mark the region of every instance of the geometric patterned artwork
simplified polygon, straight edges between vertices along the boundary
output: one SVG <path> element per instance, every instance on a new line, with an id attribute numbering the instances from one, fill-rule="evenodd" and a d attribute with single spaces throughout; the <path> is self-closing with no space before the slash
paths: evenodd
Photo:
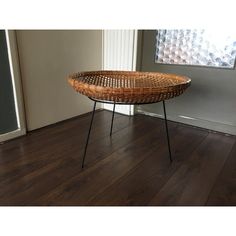
<path id="1" fill-rule="evenodd" d="M 212 67 L 229 68 L 233 69 L 235 65 L 236 51 L 236 33 L 230 33 L 219 30 L 215 31 L 207 30 L 190 30 L 192 29 L 185 30 L 179 29 L 181 30 L 157 30 L 156 37 L 156 46 L 155 63 L 169 64 L 190 65 L 205 66 Z"/>

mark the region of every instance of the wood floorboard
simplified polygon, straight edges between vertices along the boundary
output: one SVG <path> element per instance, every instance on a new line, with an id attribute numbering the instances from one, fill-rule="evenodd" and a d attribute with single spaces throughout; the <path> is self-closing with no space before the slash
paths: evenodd
<path id="1" fill-rule="evenodd" d="M 168 121 L 170 132 L 171 143 L 174 161 L 170 164 L 168 157 L 165 128 L 163 120 L 157 118 L 139 115 L 130 118 L 119 114 L 115 115 L 112 138 L 109 134 L 112 113 L 105 111 L 96 111 L 85 163 L 85 168 L 81 171 L 81 164 L 82 156 L 91 116 L 91 114 L 78 117 L 30 132 L 26 136 L 4 143 L 0 147 L 0 205 L 6 206 L 31 205 L 43 206 L 52 205 L 128 205 L 236 205 L 236 173 L 235 168 L 236 160 L 236 150 L 235 137 L 213 132 Z"/>
<path id="2" fill-rule="evenodd" d="M 143 135 L 136 135 L 137 138 L 131 137 L 132 142 L 127 142 L 123 135 L 119 135 L 119 142 L 123 142 L 122 147 L 115 151 L 101 162 L 100 162 L 91 169 L 87 169 L 81 174 L 79 173 L 55 189 L 38 200 L 40 205 L 43 202 L 50 202 L 51 205 L 87 205 L 87 201 L 96 193 L 100 192 L 109 185 L 113 184 L 117 180 L 134 167 L 141 161 L 154 152 L 160 147 L 161 142 L 157 142 L 165 138 L 164 126 L 163 122 L 153 124 L 151 121 L 149 129 L 146 122 L 143 129 L 140 125 L 139 128 L 132 131 L 142 134 Z M 106 147 L 111 148 L 114 143 Z M 176 126 L 173 124 L 170 129 Z M 125 137 L 129 137 L 126 133 Z M 99 148 L 102 146 L 99 143 Z M 77 191 L 79 187 L 80 191 Z"/>
<path id="3" fill-rule="evenodd" d="M 235 144 L 231 152 L 229 157 L 226 162 L 213 187 L 212 190 L 209 195 L 206 205 L 215 206 L 236 206 L 236 144 Z"/>
<path id="4" fill-rule="evenodd" d="M 85 141 L 85 136 L 78 133 L 76 128 L 79 130 L 81 130 L 83 123 L 80 123 L 77 127 L 73 127 L 70 132 L 70 129 L 66 130 L 60 134 L 58 134 L 47 132 L 47 136 L 42 141 L 43 143 L 46 139 L 50 140 L 46 143 L 44 143 L 45 147 L 41 148 L 40 139 L 36 134 L 34 138 L 31 143 L 24 144 L 18 149 L 11 150 L 7 154 L 3 154 L 5 150 L 1 150 L 0 160 L 3 162 L 0 165 L 4 163 L 1 170 L 0 175 L 0 184 L 3 182 L 9 184 L 9 181 L 19 178 L 21 176 L 36 170 L 36 171 L 42 167 L 50 163 L 55 161 L 63 156 L 68 159 L 68 149 L 73 149 L 78 152 L 79 150 L 83 148 Z M 105 135 L 107 135 L 109 131 L 106 127 L 107 125 L 102 124 L 99 118 L 93 131 L 96 138 L 101 138 Z M 126 122 L 127 118 L 123 117 L 121 121 L 114 124 L 114 132 L 128 126 L 128 123 Z M 67 133 L 70 134 L 69 139 L 64 138 Z M 101 130 L 95 128 L 97 126 L 105 128 Z M 93 135 L 90 141 L 96 140 Z M 104 116 L 103 115 L 102 120 L 107 121 Z M 55 134 L 57 137 L 56 139 L 52 139 Z M 12 160 L 14 157 L 14 161 L 9 161 L 8 159 Z M 78 141 L 77 145 L 74 144 Z M 7 145 L 11 143 L 6 143 Z"/>
<path id="5" fill-rule="evenodd" d="M 229 137 L 223 136 L 219 134 L 214 134 L 210 133 L 199 146 L 192 154 L 190 158 L 184 162 L 181 166 L 173 175 L 151 201 L 149 205 L 178 205 L 182 206 L 189 205 L 204 205 L 207 200 L 208 196 L 213 185 L 215 180 L 219 174 L 235 142 L 235 140 Z"/>
<path id="6" fill-rule="evenodd" d="M 168 152 L 166 146 L 166 140 L 162 138 L 161 148 L 158 149 L 142 162 L 130 173 L 122 177 L 119 182 L 106 189 L 106 190 L 93 198 L 89 203 L 89 205 L 147 205 L 150 200 L 166 182 L 170 177 L 178 168 L 184 160 L 189 158 L 189 156 L 196 146 L 205 138 L 208 132 L 194 129 L 179 125 L 170 133 L 171 141 L 171 145 L 174 162 L 170 164 L 168 156 Z"/>
<path id="7" fill-rule="evenodd" d="M 42 140 L 38 137 L 38 133 L 42 131 L 42 130 L 31 133 L 29 137 L 35 136 L 31 143 L 23 144 L 20 148 L 24 150 L 21 152 L 17 149 L 9 154 L 4 152 L 5 150 L 0 155 L 2 162 L 0 174 L 0 196 L 9 196 L 14 195 L 19 192 L 19 188 L 22 191 L 30 187 L 30 186 L 34 187 L 30 181 L 39 178 L 48 180 L 54 175 L 53 171 L 57 169 L 59 164 L 66 167 L 69 162 L 78 164 L 70 167 L 74 169 L 77 165 L 77 171 L 81 169 L 79 165 L 78 160 L 80 161 L 79 152 L 83 147 L 85 142 L 85 135 L 81 135 L 78 131 L 84 126 L 84 122 L 80 123 L 72 129 L 71 130 L 69 125 L 68 130 L 64 130 L 61 135 L 57 134 L 48 132 L 48 128 L 42 129 L 46 131 Z M 109 129 L 107 129 L 107 122 L 110 121 L 109 112 L 107 112 L 108 118 L 102 114 L 101 119 L 99 119 L 100 115 L 99 111 L 97 121 L 94 125 L 93 133 L 97 138 L 101 138 L 109 133 Z M 129 122 L 127 117 L 123 116 L 120 121 L 114 124 L 114 132 L 122 128 L 127 126 Z M 38 145 L 41 147 L 40 141 L 44 142 L 45 139 L 51 140 L 50 144 L 46 143 L 44 148 L 39 148 Z M 12 157 L 10 162 L 6 159 L 13 156 L 16 161 L 12 161 Z M 96 129 L 97 126 L 105 128 L 104 130 Z M 54 135 L 57 135 L 57 139 L 52 142 Z M 1 146 L 5 148 L 6 145 L 12 144 L 9 142 Z M 7 200 L 11 202 L 10 196 Z M 96 140 L 94 137 L 91 141 Z M 115 120 L 119 120 L 119 116 Z M 68 135 L 68 139 L 64 138 Z M 56 170 L 54 174 L 58 174 Z M 27 136 L 22 138 L 24 139 L 28 137 Z M 46 178 L 49 173 L 48 179 Z M 60 127 L 57 127 L 60 131 Z M 17 140 L 13 140 L 14 143 Z"/>
<path id="8" fill-rule="evenodd" d="M 18 205 L 23 205 L 46 193 L 54 188 L 62 182 L 81 172 L 81 159 L 84 145 L 84 141 L 76 145 L 77 139 L 73 142 L 72 146 L 70 140 L 62 139 L 62 143 L 56 143 L 60 150 L 55 150 L 55 147 L 47 149 L 49 153 L 45 156 L 37 156 L 36 163 L 39 158 L 48 158 L 49 160 L 43 167 L 27 174 L 15 175 L 13 179 L 8 179 L 2 183 L 0 182 L 0 202 L 1 204 L 1 192 L 6 196 L 2 199 L 6 199 L 11 204 L 15 203 Z M 109 128 L 107 131 L 107 135 L 105 138 L 96 140 L 90 144 L 86 159 L 86 163 L 92 163 L 94 160 L 101 159 L 112 153 L 117 148 L 134 140 L 140 136 L 136 134 L 142 134 L 146 130 L 153 128 L 153 118 L 146 120 L 146 124 L 139 125 L 139 129 L 135 129 L 136 122 L 138 124 L 143 123 L 143 117 L 138 117 L 138 116 L 133 119 L 132 125 L 113 133 L 112 140 L 109 135 Z M 22 168 L 16 169 L 21 173 Z M 96 134 L 93 129 L 93 136 L 97 135 Z M 125 115 L 123 119 L 128 119 Z M 27 163 L 32 161 L 27 159 Z M 82 148 L 78 149 L 79 144 Z M 155 126 L 159 123 L 155 122 Z M 84 168 L 88 168 L 86 164 Z M 26 172 L 30 170 L 26 168 Z M 100 136 L 98 131 L 98 138 Z M 21 190 L 19 193 L 19 187 Z M 149 124 L 148 120 L 151 121 Z"/>
<path id="9" fill-rule="evenodd" d="M 77 139 L 82 142 L 86 137 L 86 132 L 88 129 L 90 120 L 90 116 L 88 115 L 80 118 L 71 120 L 54 125 L 52 127 L 50 126 L 36 130 L 37 131 L 30 132 L 25 136 L 10 141 L 0 145 L 0 164 L 13 161 L 20 160 L 27 155 L 40 151 L 48 152 L 47 148 L 51 147 L 53 144 L 57 145 L 57 141 L 62 142 L 66 134 L 70 134 L 65 138 L 70 139 Z M 111 121 L 111 113 L 97 112 L 96 114 L 96 118 L 94 121 L 94 128 L 95 130 L 99 128 L 101 132 L 107 133 L 108 127 L 107 123 Z M 123 121 L 114 123 L 114 131 L 119 130 L 121 126 L 128 125 L 128 121 L 127 117 L 121 116 L 119 115 L 114 117 L 117 119 L 123 117 Z M 94 135 L 90 138 L 93 139 Z M 7 158 L 4 157 L 7 155 Z"/>

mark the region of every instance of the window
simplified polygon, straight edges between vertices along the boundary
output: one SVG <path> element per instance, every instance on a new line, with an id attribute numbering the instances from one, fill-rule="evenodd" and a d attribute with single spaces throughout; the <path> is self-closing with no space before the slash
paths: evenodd
<path id="1" fill-rule="evenodd" d="M 215 67 L 230 68 L 234 68 L 235 64 L 236 50 L 236 33 L 229 33 L 225 31 L 203 30 L 181 30 L 157 30 L 156 39 L 156 48 L 155 61 L 156 63 L 169 64 L 192 65 L 205 66 Z"/>

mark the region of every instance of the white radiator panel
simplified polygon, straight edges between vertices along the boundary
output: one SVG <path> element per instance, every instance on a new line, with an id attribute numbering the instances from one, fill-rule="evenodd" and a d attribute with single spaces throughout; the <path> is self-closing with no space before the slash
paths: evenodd
<path id="1" fill-rule="evenodd" d="M 103 70 L 126 70 L 131 71 L 136 70 L 137 43 L 137 30 L 103 30 Z M 134 105 L 116 105 L 116 112 L 128 115 L 133 115 L 134 111 Z M 113 109 L 113 105 L 108 104 L 104 104 L 103 107 L 104 109 L 111 110 Z"/>

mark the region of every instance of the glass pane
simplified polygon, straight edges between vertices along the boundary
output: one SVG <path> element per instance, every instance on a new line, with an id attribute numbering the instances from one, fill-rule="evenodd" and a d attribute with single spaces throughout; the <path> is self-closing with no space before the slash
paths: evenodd
<path id="1" fill-rule="evenodd" d="M 12 83 L 10 68 L 8 55 L 6 39 L 5 31 L 4 30 L 0 30 L 0 135 L 6 133 L 13 131 L 18 129 L 17 119 L 16 114 L 14 97 Z"/>
<path id="2" fill-rule="evenodd" d="M 178 29 L 176 30 L 158 30 L 156 37 L 156 50 L 155 61 L 156 63 L 173 64 L 192 65 L 207 66 L 229 68 L 234 68 L 235 63 L 236 51 L 236 34 L 224 31 L 202 30 L 186 30 Z"/>

